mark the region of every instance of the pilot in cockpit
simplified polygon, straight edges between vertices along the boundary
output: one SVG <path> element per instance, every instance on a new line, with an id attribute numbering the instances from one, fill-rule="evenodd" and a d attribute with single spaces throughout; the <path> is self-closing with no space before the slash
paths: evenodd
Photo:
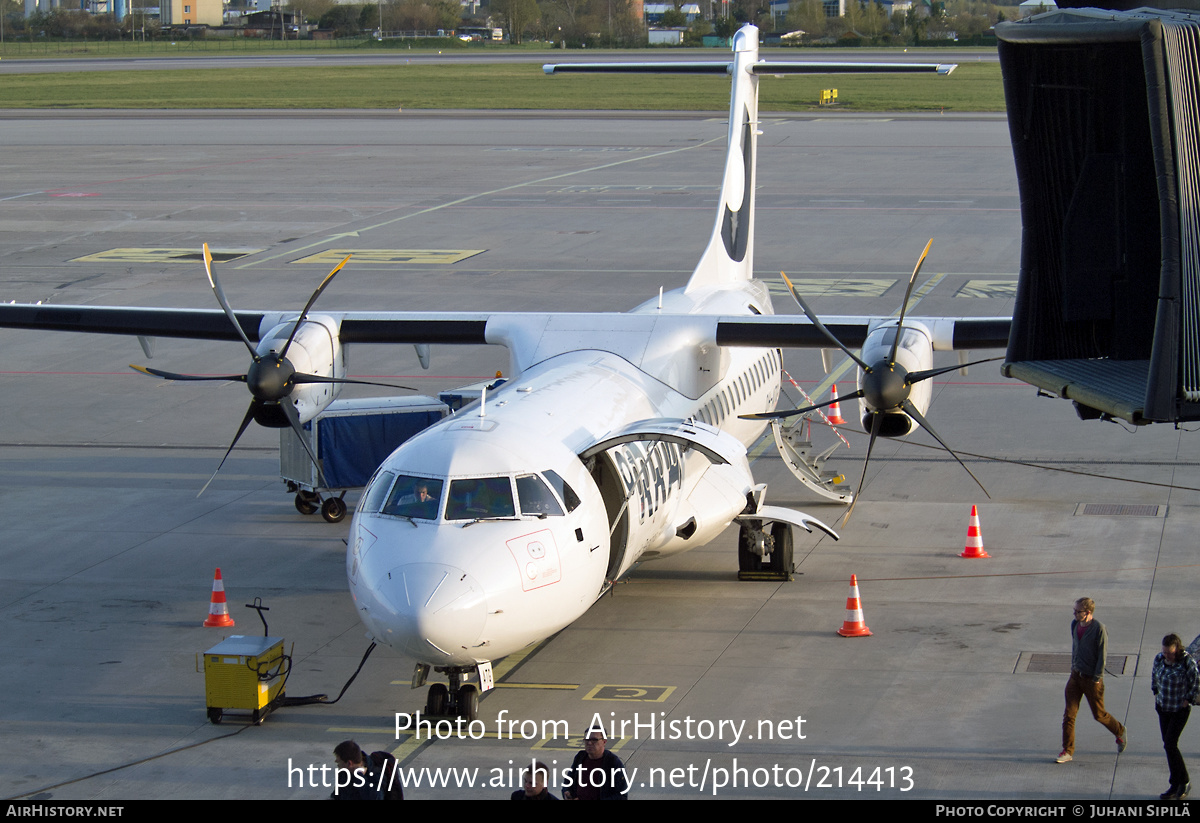
<path id="1" fill-rule="evenodd" d="M 401 495 L 388 509 L 387 513 L 397 514 L 408 517 L 416 517 L 424 519 L 436 519 L 439 501 L 437 494 L 438 489 L 433 488 L 430 483 L 419 478 L 413 485 L 409 493 Z"/>

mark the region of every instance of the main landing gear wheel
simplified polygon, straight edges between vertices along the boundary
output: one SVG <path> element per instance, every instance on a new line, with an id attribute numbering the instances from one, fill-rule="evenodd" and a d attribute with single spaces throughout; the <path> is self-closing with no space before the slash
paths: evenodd
<path id="1" fill-rule="evenodd" d="M 738 549 L 739 563 L 738 580 L 785 582 L 791 580 L 793 565 L 793 550 L 792 529 L 789 524 L 780 522 L 771 524 L 769 530 L 765 530 L 761 521 L 751 521 L 740 525 Z"/>
<path id="2" fill-rule="evenodd" d="M 441 683 L 435 683 L 430 686 L 427 696 L 426 713 L 428 716 L 439 717 L 445 715 L 448 702 L 448 689 L 446 685 Z"/>
<path id="3" fill-rule="evenodd" d="M 347 512 L 347 507 L 344 501 L 340 498 L 327 498 L 321 506 L 321 512 L 322 516 L 327 522 L 335 524 L 343 520 Z"/>
<path id="4" fill-rule="evenodd" d="M 302 515 L 312 515 L 316 513 L 320 507 L 320 499 L 314 492 L 300 491 L 295 494 L 295 507 Z"/>
<path id="5" fill-rule="evenodd" d="M 793 570 L 793 538 L 792 527 L 786 523 L 774 523 L 771 529 L 771 534 L 774 544 L 770 560 L 767 566 L 769 570 L 783 575 L 790 576 Z"/>
<path id="6" fill-rule="evenodd" d="M 754 551 L 757 533 L 759 533 L 759 529 L 753 528 L 744 523 L 740 525 L 738 548 L 739 573 L 756 573 L 761 571 L 763 567 L 762 556 Z"/>

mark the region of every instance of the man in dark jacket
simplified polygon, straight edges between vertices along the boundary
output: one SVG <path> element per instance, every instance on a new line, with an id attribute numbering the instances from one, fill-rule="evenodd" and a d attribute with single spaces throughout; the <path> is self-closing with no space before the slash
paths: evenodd
<path id="1" fill-rule="evenodd" d="M 335 747 L 334 752 L 336 767 L 337 787 L 331 795 L 331 799 L 346 800 L 376 800 L 383 799 L 379 771 L 369 758 L 353 740 L 347 740 Z"/>
<path id="2" fill-rule="evenodd" d="M 574 759 L 569 776 L 570 784 L 563 788 L 563 798 L 570 800 L 627 800 L 629 787 L 623 763 L 614 753 L 606 751 L 606 739 L 602 730 L 592 727 L 584 740 L 584 750 L 579 752 Z"/>
<path id="3" fill-rule="evenodd" d="M 1094 718 L 1103 725 L 1114 735 L 1118 754 L 1125 750 L 1128 738 L 1126 728 L 1105 710 L 1103 678 L 1107 652 L 1107 634 L 1103 625 L 1094 619 L 1094 601 L 1089 598 L 1081 598 L 1074 603 L 1074 618 L 1071 624 L 1072 646 L 1072 672 L 1065 690 L 1065 708 L 1062 727 L 1062 750 L 1056 759 L 1059 764 L 1073 760 L 1075 736 L 1075 720 L 1082 697 L 1086 697 Z"/>

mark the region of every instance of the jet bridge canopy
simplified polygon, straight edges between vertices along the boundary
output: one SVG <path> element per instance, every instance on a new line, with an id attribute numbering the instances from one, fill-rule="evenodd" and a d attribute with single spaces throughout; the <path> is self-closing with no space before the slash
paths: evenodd
<path id="1" fill-rule="evenodd" d="M 1004 373 L 1074 401 L 1082 416 L 1111 415 L 1137 424 L 1200 419 L 1200 41 L 1200 12 L 1143 9 L 1127 12 L 1073 8 L 996 26 L 1019 187 L 1023 229 L 1018 290 Z"/>

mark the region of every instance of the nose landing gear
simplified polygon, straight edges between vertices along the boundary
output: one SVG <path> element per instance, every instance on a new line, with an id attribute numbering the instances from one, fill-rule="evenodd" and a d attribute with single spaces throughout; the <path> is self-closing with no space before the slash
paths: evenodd
<path id="1" fill-rule="evenodd" d="M 479 718 L 479 688 L 473 684 L 462 682 L 463 675 L 468 676 L 475 671 L 475 667 L 437 666 L 434 671 L 447 674 L 450 684 L 437 683 L 431 684 L 428 691 L 424 714 L 431 717 L 460 717 L 469 723 Z M 413 688 L 419 688 L 425 681 L 431 668 L 428 664 L 418 664 L 413 684 Z"/>

